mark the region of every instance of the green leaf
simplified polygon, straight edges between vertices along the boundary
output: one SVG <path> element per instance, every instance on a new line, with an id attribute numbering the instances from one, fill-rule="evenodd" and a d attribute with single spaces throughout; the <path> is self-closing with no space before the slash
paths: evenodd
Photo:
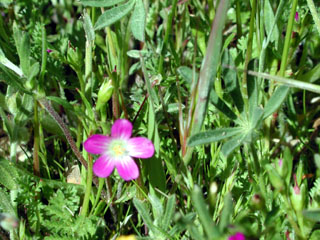
<path id="1" fill-rule="evenodd" d="M 73 111 L 74 111 L 74 107 L 66 100 L 59 97 L 51 96 L 47 96 L 46 98 L 61 105 L 66 109 Z"/>
<path id="2" fill-rule="evenodd" d="M 148 196 L 151 204 L 152 206 L 152 208 L 154 219 L 161 219 L 163 214 L 163 208 L 162 204 L 160 200 L 156 195 L 154 191 L 152 194 L 150 192 Z"/>
<path id="3" fill-rule="evenodd" d="M 7 68 L 8 68 L 14 72 L 21 77 L 23 76 L 23 73 L 21 69 L 6 58 L 1 48 L 0 49 L 0 64 L 1 64 Z"/>
<path id="4" fill-rule="evenodd" d="M 268 117 L 274 112 L 278 109 L 285 99 L 289 91 L 289 87 L 284 85 L 280 86 L 279 86 L 273 94 L 267 103 L 264 109 L 264 113 L 263 118 L 264 119 Z"/>
<path id="5" fill-rule="evenodd" d="M 146 19 L 146 15 L 144 5 L 142 0 L 136 0 L 136 4 L 132 15 L 131 17 L 131 21 L 130 26 L 134 37 L 138 40 L 144 42 L 145 38 L 145 31 Z"/>
<path id="6" fill-rule="evenodd" d="M 317 222 L 319 221 L 320 217 L 320 209 L 316 209 L 314 210 L 304 210 L 303 213 L 304 217 L 312 221 Z"/>
<path id="7" fill-rule="evenodd" d="M 141 201 L 135 198 L 133 199 L 133 203 L 135 207 L 138 211 L 147 227 L 155 233 L 155 228 L 152 220 L 150 214 L 149 216 L 149 211 L 145 204 Z"/>
<path id="8" fill-rule="evenodd" d="M 262 123 L 261 120 L 263 116 L 264 111 L 263 110 L 263 109 L 259 107 L 255 107 L 250 116 L 250 130 L 258 130 L 258 125 Z"/>
<path id="9" fill-rule="evenodd" d="M 84 15 L 84 28 L 87 40 L 90 41 L 94 41 L 95 37 L 95 33 L 93 28 L 91 20 L 89 16 L 85 10 Z"/>
<path id="10" fill-rule="evenodd" d="M 212 89 L 210 97 L 210 100 L 214 106 L 229 118 L 233 120 L 236 120 L 237 118 L 236 114 L 232 111 L 224 101 L 220 98 L 219 97 L 213 89 Z"/>
<path id="11" fill-rule="evenodd" d="M 320 63 L 318 64 L 312 69 L 303 75 L 299 77 L 298 76 L 298 80 L 304 81 L 307 82 L 312 83 L 318 80 L 319 78 L 320 80 Z"/>
<path id="12" fill-rule="evenodd" d="M 9 161 L 5 159 L 1 159 L 0 162 L 0 173 L 1 171 L 0 178 L 0 184 L 1 184 L 5 187 L 10 190 L 16 189 L 18 185 L 17 182 L 17 180 L 19 176 L 17 172 L 13 166 L 11 165 L 10 165 Z"/>
<path id="13" fill-rule="evenodd" d="M 40 70 L 40 64 L 37 62 L 35 62 L 31 67 L 28 74 L 28 78 L 27 81 L 30 81 L 37 76 Z"/>
<path id="14" fill-rule="evenodd" d="M 207 46 L 205 58 L 203 59 L 202 66 L 200 72 L 198 87 L 198 95 L 194 113 L 193 116 L 193 120 L 194 124 L 191 130 L 192 134 L 198 133 L 201 129 L 206 114 L 208 102 L 213 83 L 216 75 L 218 65 L 220 61 L 220 54 L 222 42 L 222 32 L 224 28 L 226 18 L 229 4 L 229 0 L 220 0 L 219 3 L 214 20 L 212 26 L 209 39 Z"/>
<path id="15" fill-rule="evenodd" d="M 182 78 L 189 84 L 191 85 L 193 78 L 193 70 L 191 68 L 184 66 L 180 66 L 177 70 L 177 71 Z M 198 79 L 198 73 L 195 74 L 195 79 Z"/>
<path id="16" fill-rule="evenodd" d="M 197 186 L 195 185 L 193 190 L 192 193 L 191 198 L 193 205 L 195 208 L 201 223 L 202 223 L 204 231 L 206 232 L 208 239 L 217 239 L 221 236 L 211 217 L 209 214 L 209 212 L 204 200 L 203 197 L 201 189 Z"/>
<path id="17" fill-rule="evenodd" d="M 170 196 L 169 197 L 167 201 L 165 212 L 162 221 L 162 225 L 165 231 L 166 230 L 167 230 L 173 217 L 175 211 L 176 201 L 175 195 L 174 194 Z"/>
<path id="18" fill-rule="evenodd" d="M 0 188 L 0 207 L 2 210 L 2 212 L 10 214 L 14 216 L 16 216 L 14 209 L 11 203 L 10 199 L 8 195 L 4 190 Z"/>
<path id="19" fill-rule="evenodd" d="M 223 145 L 221 149 L 222 154 L 227 157 L 233 150 L 242 144 L 247 137 L 247 135 L 242 133 L 239 134 L 229 140 L 225 143 Z"/>
<path id="20" fill-rule="evenodd" d="M 135 0 L 131 0 L 126 3 L 122 5 L 118 6 L 104 12 L 98 19 L 94 27 L 95 30 L 98 30 L 111 25 L 119 20 L 125 16 L 131 11 L 134 6 L 135 2 Z"/>
<path id="21" fill-rule="evenodd" d="M 313 231 L 309 240 L 319 240 L 320 238 L 320 230 L 318 229 L 319 230 L 315 230 Z"/>
<path id="22" fill-rule="evenodd" d="M 225 51 L 223 55 L 222 62 L 223 65 L 229 67 L 224 68 L 222 72 L 225 84 L 225 88 L 227 93 L 229 93 L 232 98 L 234 103 L 239 111 L 240 113 L 241 111 L 242 113 L 244 104 L 239 84 L 237 77 L 237 72 L 233 69 L 235 68 L 235 64 L 229 52 L 230 51 Z"/>
<path id="23" fill-rule="evenodd" d="M 20 30 L 15 22 L 14 21 L 13 28 L 13 36 L 16 44 L 17 50 L 19 56 L 20 62 L 20 66 L 24 75 L 27 76 L 29 75 L 30 61 L 29 56 L 30 58 L 30 41 L 28 33 L 27 33 L 20 31 Z"/>
<path id="24" fill-rule="evenodd" d="M 276 24 L 274 30 L 271 32 L 273 26 L 275 22 L 275 18 L 273 10 L 269 0 L 266 0 L 264 6 L 264 20 L 266 31 L 267 33 L 271 33 L 272 34 L 270 37 L 271 42 L 275 42 L 278 41 L 279 37 L 279 30 Z"/>
<path id="25" fill-rule="evenodd" d="M 84 6 L 97 7 L 109 7 L 115 5 L 124 1 L 125 0 L 80 0 L 80 1 Z"/>
<path id="26" fill-rule="evenodd" d="M 219 227 L 220 231 L 223 231 L 229 224 L 232 216 L 233 210 L 233 205 L 232 198 L 230 193 L 229 193 L 225 195 L 224 202 L 224 206 L 221 214 L 221 218 L 219 223 Z"/>
<path id="27" fill-rule="evenodd" d="M 222 128 L 209 131 L 203 132 L 198 133 L 190 137 L 188 141 L 188 146 L 195 146 L 205 144 L 210 144 L 208 143 L 219 141 L 228 138 L 237 134 L 244 130 L 243 129 L 239 127 L 234 127 L 236 128 Z"/>

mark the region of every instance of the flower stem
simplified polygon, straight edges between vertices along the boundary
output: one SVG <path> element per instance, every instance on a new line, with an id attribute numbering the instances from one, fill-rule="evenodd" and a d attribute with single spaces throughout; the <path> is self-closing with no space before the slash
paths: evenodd
<path id="1" fill-rule="evenodd" d="M 38 104 L 36 99 L 34 102 L 34 140 L 33 159 L 33 170 L 35 175 L 40 177 L 40 173 L 39 158 L 39 125 L 38 108 Z"/>
<path id="2" fill-rule="evenodd" d="M 288 22 L 288 25 L 286 31 L 285 41 L 282 55 L 281 62 L 280 70 L 279 75 L 282 77 L 284 77 L 287 64 L 288 53 L 289 51 L 291 38 L 292 34 L 293 24 L 295 16 L 297 4 L 298 0 L 293 0 L 292 6 Z"/>
<path id="3" fill-rule="evenodd" d="M 175 14 L 175 13 L 177 6 L 177 0 L 173 0 L 172 7 L 171 6 L 171 11 L 167 19 L 165 36 L 164 37 L 163 47 L 162 48 L 160 58 L 159 60 L 158 71 L 162 76 L 163 74 L 163 65 L 165 53 L 166 47 L 168 42 L 172 27 L 172 23 L 173 17 Z"/>
<path id="4" fill-rule="evenodd" d="M 83 203 L 81 213 L 82 216 L 87 216 L 89 204 L 90 197 L 92 186 L 93 173 L 92 169 L 93 163 L 92 157 L 90 154 L 88 157 L 88 163 L 87 176 L 87 180 L 85 194 Z M 100 191 L 100 195 L 101 193 L 102 188 Z M 99 186 L 100 188 L 100 185 Z"/>
<path id="5" fill-rule="evenodd" d="M 103 178 L 99 178 L 99 185 L 95 200 L 94 204 L 93 204 L 90 214 L 91 216 L 95 210 L 96 207 L 100 199 L 102 189 L 103 189 L 104 184 L 104 180 Z"/>

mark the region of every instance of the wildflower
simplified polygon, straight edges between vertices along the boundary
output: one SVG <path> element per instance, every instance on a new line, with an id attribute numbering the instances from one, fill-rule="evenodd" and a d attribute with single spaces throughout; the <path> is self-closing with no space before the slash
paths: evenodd
<path id="1" fill-rule="evenodd" d="M 229 236 L 228 240 L 245 240 L 245 237 L 243 233 L 239 232 L 235 233 L 234 235 L 230 236 Z"/>
<path id="2" fill-rule="evenodd" d="M 50 53 L 54 50 L 48 49 L 46 50 L 48 54 L 49 53 Z"/>
<path id="3" fill-rule="evenodd" d="M 132 126 L 131 122 L 125 119 L 120 119 L 115 121 L 111 129 L 111 136 L 106 136 L 98 134 L 93 135 L 84 142 L 84 147 L 86 151 L 92 154 L 102 154 L 95 162 L 93 166 L 93 172 L 99 177 L 105 178 L 111 174 L 114 168 L 116 168 L 119 174 L 124 180 L 129 181 L 138 178 L 139 174 L 139 169 L 132 157 L 141 158 L 149 158 L 153 156 L 154 152 L 154 148 L 153 144 L 149 139 L 142 137 L 135 137 L 131 138 L 132 130 Z"/>

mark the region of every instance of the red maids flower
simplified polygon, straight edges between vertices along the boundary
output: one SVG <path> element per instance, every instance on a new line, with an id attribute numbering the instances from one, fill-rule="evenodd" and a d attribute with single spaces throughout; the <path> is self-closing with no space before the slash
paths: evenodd
<path id="1" fill-rule="evenodd" d="M 229 236 L 228 240 L 245 240 L 245 237 L 243 233 L 239 232 L 235 233 L 234 235 L 230 236 Z"/>
<path id="2" fill-rule="evenodd" d="M 119 174 L 124 180 L 129 181 L 138 178 L 139 174 L 139 169 L 132 157 L 141 158 L 149 158 L 153 156 L 154 152 L 154 145 L 149 139 L 142 137 L 135 137 L 131 138 L 132 130 L 132 126 L 131 122 L 125 119 L 116 120 L 111 129 L 111 136 L 108 136 L 97 134 L 90 136 L 84 143 L 84 147 L 86 151 L 92 154 L 100 154 L 101 156 L 94 162 L 93 171 L 98 177 L 105 178 L 111 174 L 114 168 L 116 168 Z"/>

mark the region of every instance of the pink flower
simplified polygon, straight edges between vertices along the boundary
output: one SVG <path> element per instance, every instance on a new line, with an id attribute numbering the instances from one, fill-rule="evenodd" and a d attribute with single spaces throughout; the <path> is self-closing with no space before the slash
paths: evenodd
<path id="1" fill-rule="evenodd" d="M 104 178 L 109 176 L 112 172 L 115 167 L 119 174 L 124 180 L 129 181 L 138 178 L 139 174 L 139 169 L 132 157 L 141 158 L 149 158 L 153 156 L 154 152 L 154 145 L 149 139 L 142 137 L 135 137 L 131 138 L 132 130 L 132 126 L 131 122 L 125 119 L 116 120 L 111 129 L 111 136 L 108 136 L 97 134 L 90 136 L 84 143 L 84 147 L 86 151 L 92 154 L 101 154 L 101 156 L 94 162 L 93 171 L 98 177 Z"/>
<path id="2" fill-rule="evenodd" d="M 243 233 L 239 232 L 235 233 L 234 235 L 230 236 L 229 236 L 228 240 L 245 240 L 245 237 Z"/>
<path id="3" fill-rule="evenodd" d="M 50 53 L 54 50 L 48 49 L 46 50 L 48 54 L 49 53 Z"/>

